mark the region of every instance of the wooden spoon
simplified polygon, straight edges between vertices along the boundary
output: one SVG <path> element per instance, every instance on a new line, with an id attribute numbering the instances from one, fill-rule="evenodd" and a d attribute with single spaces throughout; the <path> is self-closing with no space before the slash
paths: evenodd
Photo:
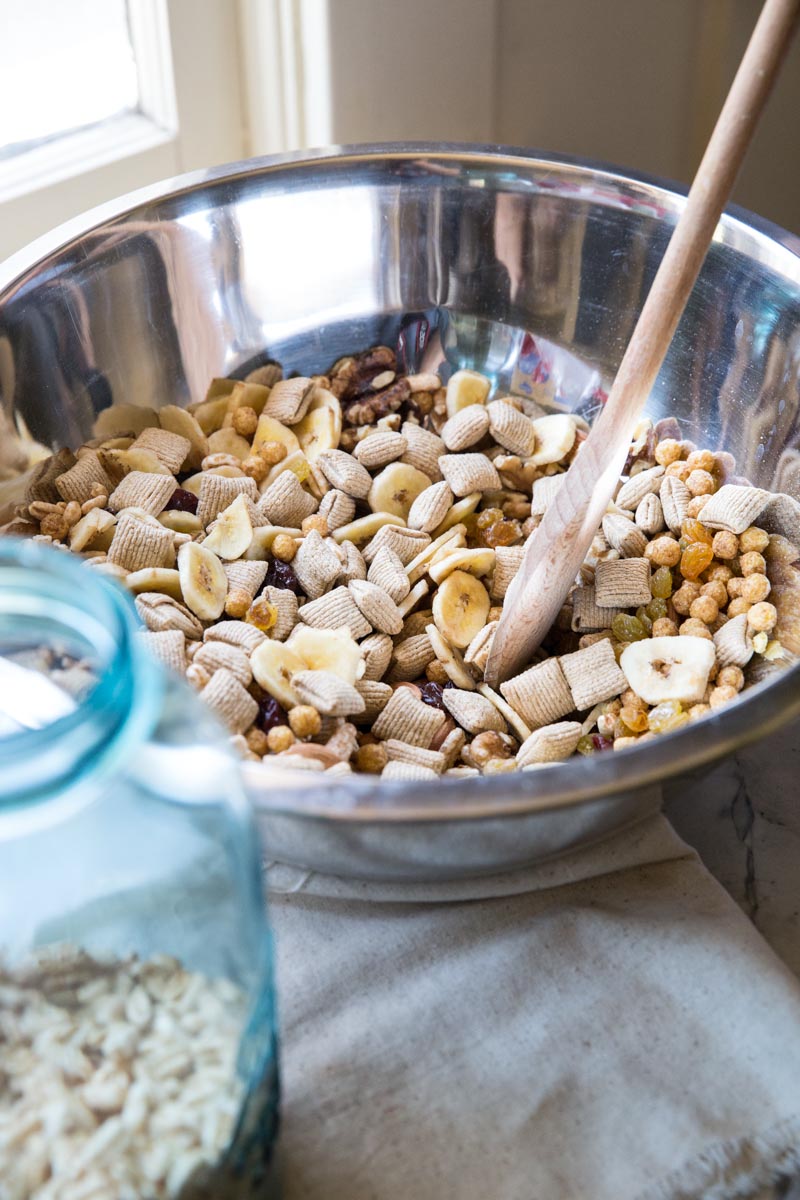
<path id="1" fill-rule="evenodd" d="M 725 102 L 686 201 L 633 332 L 606 403 L 537 530 L 529 538 L 523 563 L 508 591 L 485 671 L 486 682 L 494 686 L 524 668 L 554 621 L 574 581 L 612 497 L 627 456 L 633 429 L 651 390 L 704 259 L 716 227 L 790 41 L 800 5 L 800 0 L 766 0 L 750 41 Z"/>

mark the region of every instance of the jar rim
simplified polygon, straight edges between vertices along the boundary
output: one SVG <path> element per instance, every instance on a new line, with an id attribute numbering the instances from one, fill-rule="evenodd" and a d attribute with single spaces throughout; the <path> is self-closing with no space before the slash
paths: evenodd
<path id="1" fill-rule="evenodd" d="M 143 723 L 148 724 L 158 705 L 147 703 L 144 694 L 159 689 L 158 672 L 133 638 L 138 624 L 130 598 L 115 581 L 104 578 L 64 551 L 15 538 L 0 539 L 0 624 L 15 622 L 14 629 L 40 637 L 44 646 L 58 628 L 75 634 L 78 641 L 92 650 L 96 662 L 97 682 L 73 710 L 38 728 L 27 728 L 1 739 L 0 809 L 47 799 L 68 789 L 108 762 Z"/>

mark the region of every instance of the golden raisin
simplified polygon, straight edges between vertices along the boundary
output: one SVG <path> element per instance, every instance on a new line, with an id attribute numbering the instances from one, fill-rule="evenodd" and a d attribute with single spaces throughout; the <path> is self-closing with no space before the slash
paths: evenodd
<path id="1" fill-rule="evenodd" d="M 648 729 L 648 714 L 641 709 L 623 706 L 620 713 L 620 717 L 623 723 L 631 733 L 641 733 Z"/>
<path id="2" fill-rule="evenodd" d="M 487 529 L 498 522 L 503 520 L 504 515 L 501 509 L 497 508 L 490 508 L 484 510 L 477 514 L 475 524 L 478 530 L 483 531 Z"/>
<path id="3" fill-rule="evenodd" d="M 665 566 L 660 566 L 651 577 L 650 585 L 651 593 L 654 598 L 666 599 L 670 597 L 673 591 L 673 582 L 671 570 Z"/>
<path id="4" fill-rule="evenodd" d="M 681 533 L 688 543 L 698 542 L 712 545 L 713 539 L 711 532 L 698 520 L 690 518 L 685 518 L 681 526 Z"/>
<path id="5" fill-rule="evenodd" d="M 278 615 L 278 610 L 267 598 L 262 596 L 257 599 L 252 603 L 245 616 L 244 620 L 264 632 L 268 632 L 275 625 Z"/>
<path id="6" fill-rule="evenodd" d="M 685 579 L 695 580 L 709 565 L 713 558 L 713 551 L 709 542 L 691 542 L 682 553 L 680 563 L 680 571 Z"/>
<path id="7" fill-rule="evenodd" d="M 687 717 L 683 710 L 681 702 L 674 701 L 665 701 L 655 706 L 650 712 L 648 718 L 648 728 L 655 733 L 667 733 L 679 728 L 687 722 Z"/>
<path id="8" fill-rule="evenodd" d="M 522 528 L 519 522 L 515 520 L 502 519 L 482 530 L 481 539 L 487 547 L 509 546 L 522 538 Z"/>
<path id="9" fill-rule="evenodd" d="M 648 632 L 638 618 L 624 613 L 619 613 L 614 618 L 611 625 L 614 635 L 619 641 L 630 642 L 642 640 L 648 636 Z"/>
<path id="10" fill-rule="evenodd" d="M 662 619 L 667 615 L 668 609 L 667 600 L 656 596 L 646 607 L 645 612 L 651 622 Z"/>

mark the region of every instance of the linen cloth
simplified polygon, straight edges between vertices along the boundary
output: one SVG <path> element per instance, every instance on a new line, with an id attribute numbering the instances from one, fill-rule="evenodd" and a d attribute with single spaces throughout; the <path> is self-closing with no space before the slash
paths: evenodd
<path id="1" fill-rule="evenodd" d="M 662 815 L 656 815 L 605 842 L 506 876 L 436 884 L 384 884 L 332 878 L 271 864 L 271 917 L 276 936 L 284 1093 L 281 1147 L 284 1200 L 703 1200 L 779 1195 L 772 1187 L 800 1166 L 800 985 Z"/>

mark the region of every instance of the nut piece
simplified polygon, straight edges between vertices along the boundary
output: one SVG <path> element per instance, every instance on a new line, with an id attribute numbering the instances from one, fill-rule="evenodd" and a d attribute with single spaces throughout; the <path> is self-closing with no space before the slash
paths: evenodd
<path id="1" fill-rule="evenodd" d="M 559 659 L 547 659 L 500 685 L 500 692 L 531 729 L 542 727 L 573 711 L 575 704 Z"/>
<path id="2" fill-rule="evenodd" d="M 575 752 L 582 733 L 582 726 L 577 722 L 561 722 L 542 727 L 533 732 L 520 748 L 517 754 L 517 765 L 523 767 L 566 760 Z"/>
<path id="3" fill-rule="evenodd" d="M 580 711 L 586 710 L 603 701 L 618 695 L 625 690 L 626 677 L 618 666 L 610 640 L 603 639 L 584 649 L 561 657 L 559 661 L 572 694 L 574 708 Z"/>
<path id="4" fill-rule="evenodd" d="M 655 705 L 669 699 L 686 703 L 702 701 L 715 658 L 714 642 L 705 638 L 688 636 L 651 638 L 631 643 L 621 654 L 620 665 L 630 688 L 648 704 Z"/>

